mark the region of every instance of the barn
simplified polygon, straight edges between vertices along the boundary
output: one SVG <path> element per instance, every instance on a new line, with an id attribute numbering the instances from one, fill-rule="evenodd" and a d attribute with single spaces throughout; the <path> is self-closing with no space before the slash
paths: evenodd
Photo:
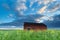
<path id="1" fill-rule="evenodd" d="M 45 24 L 41 23 L 34 23 L 28 22 L 24 22 L 24 30 L 46 30 L 47 28 L 47 26 Z"/>

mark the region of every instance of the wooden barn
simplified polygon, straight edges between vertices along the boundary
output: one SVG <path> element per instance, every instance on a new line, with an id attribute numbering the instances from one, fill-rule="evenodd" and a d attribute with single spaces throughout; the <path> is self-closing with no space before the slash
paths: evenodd
<path id="1" fill-rule="evenodd" d="M 24 30 L 46 30 L 47 28 L 48 27 L 44 24 L 42 23 L 36 23 L 24 22 Z"/>

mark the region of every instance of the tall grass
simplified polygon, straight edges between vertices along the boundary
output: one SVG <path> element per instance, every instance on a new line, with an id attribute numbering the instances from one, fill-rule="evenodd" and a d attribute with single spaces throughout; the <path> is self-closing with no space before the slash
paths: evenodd
<path id="1" fill-rule="evenodd" d="M 17 30 L 0 30 L 0 40 L 60 40 L 60 30 L 53 30 L 41 31 L 29 31 Z"/>

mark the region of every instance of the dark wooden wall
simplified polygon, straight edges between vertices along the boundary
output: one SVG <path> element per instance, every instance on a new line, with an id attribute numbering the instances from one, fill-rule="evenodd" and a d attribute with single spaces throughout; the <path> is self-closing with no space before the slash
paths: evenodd
<path id="1" fill-rule="evenodd" d="M 40 24 L 41 25 L 37 24 L 31 23 L 33 24 L 29 23 L 24 23 L 24 29 L 27 30 L 46 30 L 47 28 L 47 26 Z"/>

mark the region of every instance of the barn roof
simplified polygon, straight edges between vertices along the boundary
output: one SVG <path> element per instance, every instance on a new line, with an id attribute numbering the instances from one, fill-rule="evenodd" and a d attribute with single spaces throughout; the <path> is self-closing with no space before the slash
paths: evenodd
<path id="1" fill-rule="evenodd" d="M 28 22 L 24 22 L 24 24 L 33 25 L 42 25 L 46 27 L 48 27 L 43 23 L 36 23 Z"/>

